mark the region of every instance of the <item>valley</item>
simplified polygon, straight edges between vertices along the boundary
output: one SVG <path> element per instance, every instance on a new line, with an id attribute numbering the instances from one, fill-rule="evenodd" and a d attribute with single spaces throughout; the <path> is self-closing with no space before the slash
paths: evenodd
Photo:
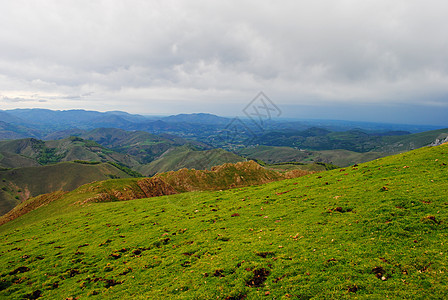
<path id="1" fill-rule="evenodd" d="M 185 114 L 160 118 L 151 118 L 119 112 L 104 113 L 79 110 L 69 111 L 31 110 L 1 111 L 4 132 L 0 131 L 0 173 L 3 185 L 0 191 L 0 214 L 4 214 L 16 205 L 33 196 L 58 191 L 68 191 L 91 181 L 109 178 L 142 177 L 183 169 L 209 170 L 215 166 L 253 160 L 268 169 L 280 172 L 299 170 L 319 172 L 366 162 L 389 155 L 443 142 L 448 138 L 448 128 L 414 133 L 403 129 L 416 131 L 419 127 L 375 124 L 318 123 L 319 127 L 311 121 L 302 123 L 279 121 L 266 123 L 262 131 L 254 127 L 234 128 L 229 136 L 228 124 L 233 120 L 208 114 Z M 349 126 L 366 126 L 364 130 Z M 60 172 L 70 168 L 70 172 Z M 71 161 L 78 164 L 65 164 Z M 108 128 L 98 126 L 112 125 Z M 420 130 L 427 129 L 423 125 Z M 13 139 L 20 136 L 25 138 Z"/>

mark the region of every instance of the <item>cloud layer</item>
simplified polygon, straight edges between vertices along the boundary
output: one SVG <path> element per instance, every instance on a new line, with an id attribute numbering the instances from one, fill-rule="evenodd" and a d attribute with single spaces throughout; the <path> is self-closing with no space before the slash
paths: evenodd
<path id="1" fill-rule="evenodd" d="M 0 108 L 25 107 L 116 109 L 142 113 L 170 113 L 198 111 L 231 114 L 237 114 L 261 89 L 279 105 L 310 106 L 398 105 L 403 108 L 421 106 L 445 109 L 448 105 L 448 29 L 446 22 L 447 1 L 432 1 L 339 0 L 331 1 L 209 1 L 84 1 L 15 0 L 0 2 L 0 9 L 3 13 L 0 22 Z"/>

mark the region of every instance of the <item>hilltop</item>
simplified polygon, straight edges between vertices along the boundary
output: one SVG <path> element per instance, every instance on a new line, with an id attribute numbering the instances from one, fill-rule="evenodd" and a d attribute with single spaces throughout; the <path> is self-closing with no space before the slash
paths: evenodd
<path id="1" fill-rule="evenodd" d="M 242 157 L 222 149 L 201 150 L 191 145 L 185 145 L 180 147 L 170 149 L 161 155 L 160 157 L 146 165 L 141 167 L 139 170 L 143 175 L 151 176 L 157 173 L 171 171 L 175 171 L 184 168 L 205 169 L 209 169 L 214 166 L 220 165 L 226 163 L 234 163 L 246 160 Z"/>
<path id="2" fill-rule="evenodd" d="M 119 163 L 131 167 L 135 167 L 140 164 L 131 156 L 110 150 L 91 140 L 85 140 L 81 138 L 72 136 L 68 138 L 57 140 L 45 141 L 32 138 L 6 141 L 0 141 L 0 153 L 4 156 L 12 158 L 6 161 L 5 158 L 0 158 L 0 166 L 12 168 L 17 168 L 31 165 L 30 161 L 34 161 L 34 166 L 39 165 L 45 165 L 59 162 L 79 160 L 103 162 L 112 162 Z M 15 158 L 24 158 L 19 160 Z"/>
<path id="3" fill-rule="evenodd" d="M 125 201 L 80 204 L 96 193 L 87 186 L 61 196 L 56 200 L 1 226 L 0 264 L 2 268 L 0 297 L 11 299 L 42 296 L 52 298 L 82 297 L 117 298 L 217 298 L 221 299 L 296 298 L 302 299 L 319 298 L 443 298 L 448 292 L 446 285 L 448 270 L 445 245 L 447 241 L 448 145 L 424 148 L 350 167 L 256 186 L 219 191 L 199 191 Z M 123 192 L 129 185 L 129 179 L 107 180 L 104 184 L 122 186 Z"/>
<path id="4" fill-rule="evenodd" d="M 185 145 L 191 145 L 200 149 L 210 148 L 211 147 L 203 143 L 185 139 L 180 137 L 166 134 L 156 135 L 142 131 L 126 131 L 121 129 L 111 128 L 99 128 L 94 130 L 83 132 L 78 135 L 84 139 L 94 141 L 104 146 L 118 152 L 132 156 L 135 159 L 141 164 L 147 164 L 158 158 L 168 150 Z"/>
<path id="5" fill-rule="evenodd" d="M 63 180 L 64 176 L 57 176 L 61 174 L 77 173 L 76 164 L 59 164 L 37 171 L 44 175 L 47 181 L 34 182 L 27 177 L 25 181 L 21 178 L 31 175 L 26 171 L 19 174 L 15 171 L 14 177 L 18 183 L 22 179 L 26 184 L 26 195 L 40 195 L 40 196 L 26 200 L 13 209 L 4 216 L 0 217 L 0 224 L 5 223 L 48 203 L 58 200 L 64 195 L 65 199 L 72 204 L 79 203 L 122 201 L 175 194 L 194 191 L 209 191 L 256 185 L 288 178 L 294 178 L 313 173 L 308 171 L 293 171 L 282 173 L 266 169 L 252 161 L 247 162 L 228 163 L 206 170 L 184 169 L 162 173 L 150 178 L 127 178 L 126 174 L 113 175 L 107 174 L 110 178 L 126 178 L 128 179 L 112 180 L 96 182 L 95 178 L 105 179 L 105 171 L 98 173 L 92 172 L 83 167 L 86 175 Z M 86 164 L 98 172 L 103 169 L 113 169 L 114 165 L 102 164 L 95 167 L 90 164 Z M 60 173 L 48 169 L 58 168 Z M 80 183 L 91 182 L 95 182 L 81 186 Z M 71 193 L 66 192 L 76 189 Z M 9 181 L 9 186 L 13 185 Z M 52 190 L 48 190 L 50 185 Z"/>

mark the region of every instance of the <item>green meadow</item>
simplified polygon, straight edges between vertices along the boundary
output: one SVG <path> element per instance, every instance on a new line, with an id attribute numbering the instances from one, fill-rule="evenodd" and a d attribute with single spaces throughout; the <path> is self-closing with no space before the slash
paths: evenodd
<path id="1" fill-rule="evenodd" d="M 204 191 L 125 201 L 79 204 L 96 193 L 90 184 L 65 194 L 62 198 L 0 226 L 0 299 L 67 299 L 278 299 L 442 299 L 448 296 L 448 264 L 447 255 L 448 233 L 448 145 L 420 149 L 358 165 L 255 186 L 218 191 Z M 136 179 L 107 180 L 106 185 L 133 185 Z"/>

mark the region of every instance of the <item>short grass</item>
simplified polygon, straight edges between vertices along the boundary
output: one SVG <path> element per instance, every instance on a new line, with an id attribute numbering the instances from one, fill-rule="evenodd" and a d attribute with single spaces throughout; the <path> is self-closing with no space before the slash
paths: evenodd
<path id="1" fill-rule="evenodd" d="M 88 189 L 73 191 L 65 198 L 45 206 L 0 227 L 1 242 L 0 249 L 0 298 L 9 299 L 31 298 L 39 295 L 50 299 L 63 299 L 71 297 L 106 299 L 327 299 L 353 298 L 366 299 L 444 299 L 448 293 L 448 265 L 447 254 L 448 232 L 448 145 L 431 148 L 425 148 L 351 167 L 253 187 L 213 192 L 197 192 L 123 202 L 97 203 L 81 206 L 71 204 L 89 196 Z"/>
<path id="2" fill-rule="evenodd" d="M 319 172 L 327 170 L 324 164 L 310 163 L 279 163 L 277 164 L 268 164 L 264 165 L 265 168 L 276 171 L 281 172 L 286 172 L 296 170 L 302 170 L 314 172 Z"/>

